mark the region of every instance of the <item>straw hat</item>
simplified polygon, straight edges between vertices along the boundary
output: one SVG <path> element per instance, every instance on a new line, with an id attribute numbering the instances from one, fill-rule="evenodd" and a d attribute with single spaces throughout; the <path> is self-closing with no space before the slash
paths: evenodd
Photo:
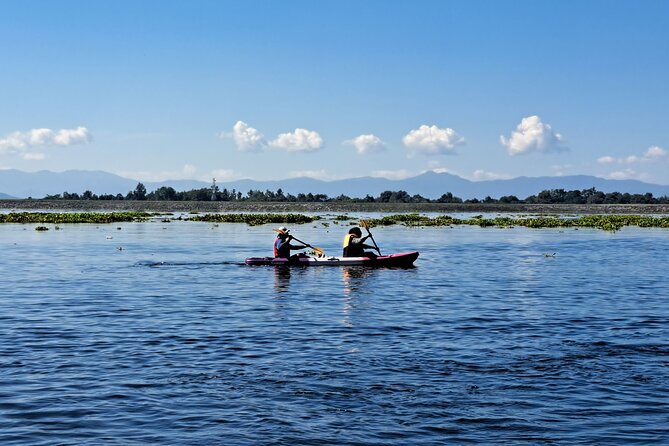
<path id="1" fill-rule="evenodd" d="M 287 234 L 289 233 L 289 229 L 285 226 L 281 226 L 279 227 L 274 229 L 274 231 L 280 234 Z"/>

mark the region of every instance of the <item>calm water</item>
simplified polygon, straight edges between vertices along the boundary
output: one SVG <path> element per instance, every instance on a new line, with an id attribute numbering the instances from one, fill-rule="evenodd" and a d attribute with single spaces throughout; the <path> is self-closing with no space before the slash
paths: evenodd
<path id="1" fill-rule="evenodd" d="M 149 444 L 192 445 L 428 445 L 469 443 L 554 444 L 669 443 L 669 230 L 627 228 L 616 233 L 591 230 L 444 228 L 410 229 L 399 226 L 375 229 L 375 238 L 385 252 L 418 250 L 422 253 L 413 270 L 328 267 L 284 269 L 242 266 L 245 257 L 270 254 L 273 227 L 159 221 L 113 225 L 61 225 L 62 229 L 36 233 L 33 225 L 0 225 L 0 445 Z M 337 255 L 345 229 L 318 225 L 293 226 L 294 235 Z"/>

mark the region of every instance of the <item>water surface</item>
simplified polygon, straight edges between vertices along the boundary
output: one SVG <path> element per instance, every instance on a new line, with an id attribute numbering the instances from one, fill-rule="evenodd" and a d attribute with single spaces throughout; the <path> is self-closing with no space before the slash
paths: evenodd
<path id="1" fill-rule="evenodd" d="M 580 444 L 669 443 L 669 230 L 626 228 L 613 234 L 598 230 L 454 227 L 450 228 L 376 228 L 373 234 L 384 252 L 420 250 L 415 269 L 249 267 L 242 264 L 246 257 L 271 254 L 272 226 L 154 221 L 108 225 L 59 225 L 63 229 L 37 233 L 32 225 L 0 225 L 0 445 L 105 444 L 433 445 L 451 443 Z M 292 227 L 296 236 L 337 255 L 346 228 L 318 223 Z"/>

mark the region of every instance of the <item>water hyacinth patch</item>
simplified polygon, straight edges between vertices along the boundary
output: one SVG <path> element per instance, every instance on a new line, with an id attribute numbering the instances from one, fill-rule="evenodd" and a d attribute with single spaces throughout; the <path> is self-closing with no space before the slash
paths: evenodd
<path id="1" fill-rule="evenodd" d="M 287 224 L 303 224 L 312 222 L 321 218 L 317 216 L 309 216 L 301 214 L 277 214 L 273 213 L 259 214 L 253 214 L 238 213 L 234 214 L 208 214 L 186 218 L 189 221 L 198 221 L 224 223 L 245 223 L 252 226 L 272 223 L 276 224 L 280 223 Z"/>
<path id="2" fill-rule="evenodd" d="M 72 223 L 103 223 L 143 221 L 152 215 L 144 212 L 122 212 L 100 213 L 95 212 L 79 213 L 57 213 L 35 212 L 23 212 L 17 213 L 14 212 L 6 214 L 0 214 L 0 223 L 19 223 L 23 224 L 32 223 L 51 223 L 55 224 Z"/>
<path id="3" fill-rule="evenodd" d="M 627 226 L 669 228 L 669 217 L 658 217 L 635 215 L 590 215 L 573 218 L 549 217 L 535 217 L 519 218 L 505 217 L 485 218 L 478 216 L 467 219 L 461 219 L 448 216 L 440 216 L 433 218 L 416 214 L 400 214 L 387 216 L 379 219 L 368 219 L 369 226 L 385 226 L 397 224 L 402 224 L 406 226 L 439 226 L 462 225 L 473 225 L 483 227 L 506 227 L 519 226 L 533 228 L 592 227 L 610 231 L 615 231 Z"/>

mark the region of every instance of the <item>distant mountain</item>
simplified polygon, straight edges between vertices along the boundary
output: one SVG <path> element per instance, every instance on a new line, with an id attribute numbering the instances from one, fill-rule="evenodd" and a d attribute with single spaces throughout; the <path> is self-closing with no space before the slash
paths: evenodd
<path id="1" fill-rule="evenodd" d="M 392 180 L 383 178 L 363 177 L 328 182 L 309 178 L 296 178 L 279 181 L 259 181 L 245 180 L 218 184 L 220 188 L 235 189 L 244 193 L 251 189 L 268 190 L 276 191 L 279 187 L 286 193 L 319 193 L 334 197 L 342 194 L 352 197 L 377 196 L 382 192 L 388 190 L 394 191 L 403 190 L 412 195 L 419 194 L 427 198 L 437 198 L 448 192 L 463 199 L 492 197 L 497 198 L 507 195 L 514 195 L 522 199 L 548 189 L 579 190 L 593 188 L 605 192 L 651 193 L 655 196 L 669 196 L 669 185 L 657 185 L 634 180 L 612 180 L 591 176 L 533 177 L 521 177 L 504 180 L 472 181 L 447 173 L 437 173 L 430 171 L 417 176 L 401 180 Z"/>
<path id="2" fill-rule="evenodd" d="M 2 193 L 0 193 L 0 200 L 5 199 L 14 199 L 17 197 L 13 197 L 9 195 Z"/>
<path id="3" fill-rule="evenodd" d="M 284 193 L 296 194 L 301 193 L 325 194 L 332 198 L 343 194 L 352 197 L 377 196 L 382 192 L 388 190 L 394 191 L 403 190 L 412 195 L 419 194 L 427 198 L 437 198 L 448 192 L 463 199 L 492 197 L 497 198 L 507 195 L 514 195 L 522 199 L 548 189 L 579 190 L 593 188 L 605 192 L 651 193 L 655 196 L 669 196 L 669 185 L 657 185 L 634 180 L 611 180 L 585 175 L 554 177 L 520 177 L 506 180 L 472 181 L 447 173 L 429 172 L 402 180 L 392 180 L 383 178 L 363 177 L 332 181 L 324 181 L 311 178 L 295 178 L 273 181 L 257 181 L 248 179 L 217 183 L 220 189 L 236 190 L 245 194 L 251 189 L 264 191 L 282 189 Z M 124 194 L 135 189 L 138 181 L 102 171 L 73 170 L 62 172 L 41 171 L 30 173 L 17 170 L 0 170 L 0 197 L 4 196 L 41 198 L 66 191 L 80 194 L 89 189 L 96 194 Z M 149 192 L 168 185 L 179 191 L 210 187 L 210 183 L 193 180 L 174 180 L 159 182 L 142 182 Z"/>

